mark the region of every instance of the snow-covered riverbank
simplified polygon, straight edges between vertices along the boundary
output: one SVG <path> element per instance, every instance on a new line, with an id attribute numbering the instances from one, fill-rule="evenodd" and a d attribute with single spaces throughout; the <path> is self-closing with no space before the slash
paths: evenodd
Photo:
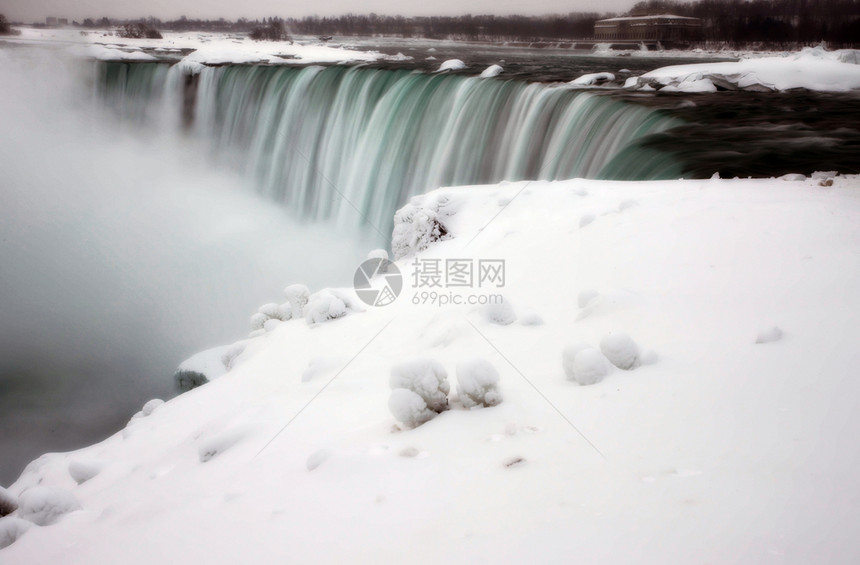
<path id="1" fill-rule="evenodd" d="M 393 305 L 368 307 L 349 288 L 315 295 L 305 317 L 275 324 L 231 353 L 228 373 L 167 403 L 152 402 L 125 429 L 99 444 L 73 453 L 47 455 L 32 464 L 6 494 L 18 512 L 0 520 L 0 541 L 28 530 L 0 554 L 3 563 L 302 562 L 447 562 L 764 563 L 853 562 L 860 552 L 851 524 L 857 522 L 858 404 L 856 319 L 860 306 L 860 178 L 823 175 L 805 180 L 719 180 L 630 183 L 574 180 L 446 189 L 418 197 L 400 213 L 395 242 L 404 287 Z M 402 382 L 405 361 L 447 372 L 449 409 L 414 430 L 399 424 L 389 409 L 391 368 Z M 474 382 L 475 370 L 457 366 L 476 357 L 489 362 L 499 374 L 500 405 L 467 410 L 456 387 Z M 482 268 L 504 260 L 504 281 Z M 599 379 L 586 387 L 575 382 L 585 373 Z M 483 305 L 500 294 L 506 305 Z"/>

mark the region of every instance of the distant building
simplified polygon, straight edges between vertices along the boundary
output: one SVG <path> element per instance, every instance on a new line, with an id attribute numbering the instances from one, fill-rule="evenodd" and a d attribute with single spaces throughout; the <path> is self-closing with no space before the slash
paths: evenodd
<path id="1" fill-rule="evenodd" d="M 58 25 L 58 21 L 57 17 L 46 17 L 46 26 L 48 26 L 53 27 Z"/>
<path id="2" fill-rule="evenodd" d="M 702 20 L 698 18 L 686 17 L 666 14 L 668 15 L 654 15 L 621 17 L 599 20 L 595 23 L 594 30 L 595 39 L 608 41 L 613 40 L 628 40 L 674 42 L 693 41 L 701 39 L 702 35 Z"/>

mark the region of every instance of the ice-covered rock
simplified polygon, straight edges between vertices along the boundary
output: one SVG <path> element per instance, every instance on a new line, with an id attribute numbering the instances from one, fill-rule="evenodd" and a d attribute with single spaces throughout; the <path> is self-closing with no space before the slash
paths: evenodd
<path id="1" fill-rule="evenodd" d="M 18 499 L 13 494 L 3 487 L 0 487 L 0 517 L 2 517 L 12 513 L 18 508 Z"/>
<path id="2" fill-rule="evenodd" d="M 614 332 L 605 336 L 600 343 L 600 349 L 604 356 L 615 366 L 624 370 L 631 370 L 641 365 L 640 354 L 639 348 L 628 334 L 621 332 Z"/>
<path id="3" fill-rule="evenodd" d="M 498 389 L 499 373 L 492 364 L 482 358 L 476 358 L 458 363 L 456 370 L 458 382 L 457 391 L 459 398 L 464 407 L 469 408 L 480 406 L 488 407 L 498 405 L 502 400 L 502 395 Z"/>
<path id="4" fill-rule="evenodd" d="M 499 74 L 503 72 L 503 68 L 500 66 L 495 64 L 486 68 L 480 75 L 481 78 L 490 78 L 498 76 Z"/>
<path id="5" fill-rule="evenodd" d="M 36 486 L 22 493 L 19 499 L 18 517 L 31 522 L 37 525 L 44 526 L 52 524 L 62 516 L 81 508 L 77 499 L 68 491 L 61 488 L 50 486 Z"/>
<path id="6" fill-rule="evenodd" d="M 461 70 L 466 68 L 466 64 L 462 60 L 458 59 L 450 59 L 443 62 L 439 67 L 436 72 L 443 72 L 448 71 Z"/>
<path id="7" fill-rule="evenodd" d="M 615 80 L 615 76 L 613 73 L 605 72 L 598 73 L 592 73 L 583 75 L 567 83 L 569 86 L 580 87 L 596 85 Z"/>
<path id="8" fill-rule="evenodd" d="M 234 344 L 207 349 L 192 356 L 181 363 L 174 374 L 174 380 L 180 392 L 186 392 L 222 376 L 229 370 L 225 364 L 225 357 L 230 358 L 227 354 L 233 352 Z"/>

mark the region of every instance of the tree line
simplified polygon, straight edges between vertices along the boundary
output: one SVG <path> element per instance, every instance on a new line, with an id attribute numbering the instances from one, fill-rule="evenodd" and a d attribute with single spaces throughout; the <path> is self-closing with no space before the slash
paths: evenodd
<path id="1" fill-rule="evenodd" d="M 754 43 L 774 45 L 813 44 L 825 41 L 835 46 L 860 46 L 860 0 L 701 0 L 694 2 L 682 2 L 671 0 L 649 0 L 637 3 L 631 12 L 667 13 L 703 19 L 703 39 L 707 42 L 722 42 L 740 46 Z"/>
<path id="2" fill-rule="evenodd" d="M 482 41 L 566 41 L 592 38 L 595 21 L 617 14 L 577 13 L 540 16 L 504 16 L 482 15 L 414 17 L 379 15 L 372 13 L 367 15 L 353 14 L 331 17 L 277 18 L 225 20 L 191 19 L 183 16 L 175 20 L 164 21 L 154 18 L 132 20 L 88 19 L 77 25 L 86 28 L 101 28 L 142 24 L 153 30 L 229 32 L 248 33 L 258 39 L 289 39 L 291 34 L 323 36 L 371 36 L 375 35 Z M 672 14 L 700 18 L 703 24 L 703 42 L 710 44 L 727 44 L 739 47 L 754 45 L 785 47 L 801 44 L 815 44 L 826 40 L 831 46 L 860 46 L 860 0 L 699 0 L 695 1 L 663 0 L 645 0 L 636 4 L 629 14 Z"/>

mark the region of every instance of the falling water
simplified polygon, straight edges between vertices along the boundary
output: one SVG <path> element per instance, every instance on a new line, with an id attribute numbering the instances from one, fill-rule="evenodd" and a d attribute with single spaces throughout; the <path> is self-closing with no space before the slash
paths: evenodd
<path id="1" fill-rule="evenodd" d="M 103 63 L 104 90 L 123 115 L 174 126 L 190 123 L 191 132 L 212 145 L 216 158 L 251 175 L 260 192 L 311 220 L 335 220 L 343 224 L 368 224 L 387 234 L 394 211 L 411 196 L 442 186 L 479 184 L 530 179 L 613 178 L 615 168 L 628 176 L 629 167 L 612 159 L 640 138 L 675 127 L 679 122 L 657 110 L 557 85 L 355 67 L 281 67 L 233 65 L 206 68 L 191 81 L 180 68 L 153 64 Z M 672 163 L 654 159 L 653 166 L 639 164 L 637 174 L 640 179 L 666 178 L 676 171 Z M 191 88 L 194 104 L 187 104 Z"/>

